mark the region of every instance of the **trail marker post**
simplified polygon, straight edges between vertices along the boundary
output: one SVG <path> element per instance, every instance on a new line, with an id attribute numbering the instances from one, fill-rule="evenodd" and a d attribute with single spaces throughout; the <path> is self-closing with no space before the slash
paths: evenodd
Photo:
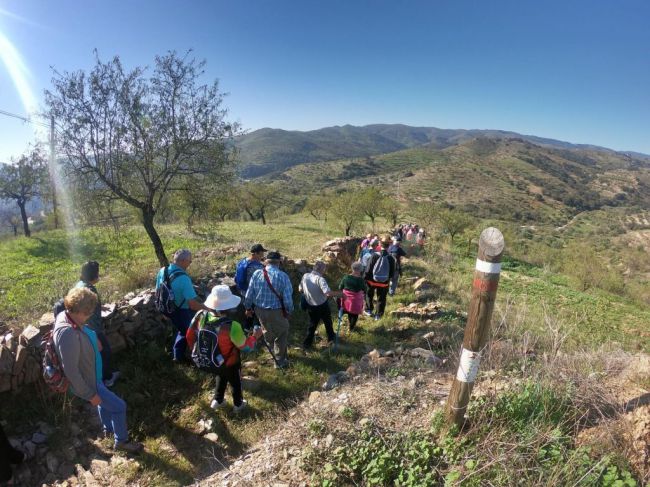
<path id="1" fill-rule="evenodd" d="M 472 289 L 472 294 L 464 336 L 463 344 L 457 374 L 452 386 L 447 403 L 447 416 L 449 421 L 455 423 L 459 428 L 463 426 L 465 419 L 465 414 L 479 366 L 482 352 L 488 337 L 497 291 L 501 268 L 501 258 L 505 243 L 502 233 L 494 227 L 490 227 L 482 231 L 479 240 L 479 249 L 476 264 Z"/>

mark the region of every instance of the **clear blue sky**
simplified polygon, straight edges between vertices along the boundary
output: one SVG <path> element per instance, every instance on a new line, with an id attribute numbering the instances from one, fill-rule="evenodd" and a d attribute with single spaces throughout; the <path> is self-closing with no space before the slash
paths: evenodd
<path id="1" fill-rule="evenodd" d="M 205 1 L 177 0 L 0 0 L 0 109 L 23 114 L 27 106 L 42 105 L 42 91 L 50 85 L 50 65 L 60 70 L 88 69 L 93 63 L 93 47 L 105 58 L 119 53 L 127 66 L 150 65 L 155 54 L 191 48 L 208 62 L 207 76 L 220 79 L 223 90 L 231 93 L 227 100 L 231 120 L 240 121 L 246 130 L 264 127 L 305 130 L 341 124 L 398 123 L 446 128 L 491 128 L 650 153 L 650 0 L 520 1 L 311 0 Z M 0 115 L 0 161 L 21 153 L 33 136 L 31 127 Z M 26 79 L 17 90 L 15 77 Z"/>

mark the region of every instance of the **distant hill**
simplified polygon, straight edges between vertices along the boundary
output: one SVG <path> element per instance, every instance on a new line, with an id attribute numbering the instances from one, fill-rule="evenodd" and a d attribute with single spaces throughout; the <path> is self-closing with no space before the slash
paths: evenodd
<path id="1" fill-rule="evenodd" d="M 533 143 L 540 146 L 561 149 L 579 149 L 611 153 L 615 152 L 602 147 L 578 144 L 498 130 L 481 130 L 441 129 L 433 127 L 415 127 L 399 124 L 375 124 L 360 127 L 349 125 L 329 127 L 306 132 L 266 128 L 254 131 L 238 138 L 236 144 L 240 151 L 240 159 L 242 163 L 242 176 L 248 178 L 259 177 L 287 169 L 298 164 L 328 161 L 346 158 L 355 158 L 373 156 L 423 146 L 440 150 L 465 143 L 477 138 L 498 139 L 502 140 L 517 139 Z M 650 157 L 633 153 L 625 153 L 630 157 L 649 162 Z"/>

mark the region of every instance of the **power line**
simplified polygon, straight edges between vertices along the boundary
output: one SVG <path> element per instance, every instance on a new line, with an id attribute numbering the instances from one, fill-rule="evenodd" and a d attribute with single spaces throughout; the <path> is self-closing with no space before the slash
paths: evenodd
<path id="1" fill-rule="evenodd" d="M 32 124 L 39 125 L 46 128 L 50 128 L 50 126 L 44 122 L 37 121 L 29 117 L 17 114 L 0 109 L 0 114 L 10 117 L 18 119 Z"/>

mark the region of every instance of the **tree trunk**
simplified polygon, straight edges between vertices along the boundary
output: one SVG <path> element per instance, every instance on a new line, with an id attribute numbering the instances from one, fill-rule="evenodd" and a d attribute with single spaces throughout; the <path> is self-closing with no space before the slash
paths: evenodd
<path id="1" fill-rule="evenodd" d="M 143 224 L 148 235 L 153 245 L 157 257 L 161 266 L 165 266 L 169 263 L 164 251 L 164 248 L 161 240 L 154 226 L 154 219 L 155 213 L 150 210 L 143 209 L 142 212 L 143 220 Z"/>
<path id="2" fill-rule="evenodd" d="M 18 229 L 17 225 L 13 224 L 12 223 L 13 233 L 14 231 L 14 236 L 17 237 L 18 235 Z"/>
<path id="3" fill-rule="evenodd" d="M 251 221 L 254 221 L 256 219 L 252 212 L 250 210 L 246 209 L 245 208 L 245 212 L 249 215 Z"/>
<path id="4" fill-rule="evenodd" d="M 266 225 L 266 220 L 265 215 L 263 209 L 261 212 L 260 210 L 260 215 L 261 221 L 263 225 Z"/>
<path id="5" fill-rule="evenodd" d="M 25 208 L 25 203 L 19 201 L 18 203 L 19 209 L 20 207 L 21 216 L 23 223 L 24 235 L 27 237 L 31 237 L 31 233 L 29 227 L 28 219 Z"/>

